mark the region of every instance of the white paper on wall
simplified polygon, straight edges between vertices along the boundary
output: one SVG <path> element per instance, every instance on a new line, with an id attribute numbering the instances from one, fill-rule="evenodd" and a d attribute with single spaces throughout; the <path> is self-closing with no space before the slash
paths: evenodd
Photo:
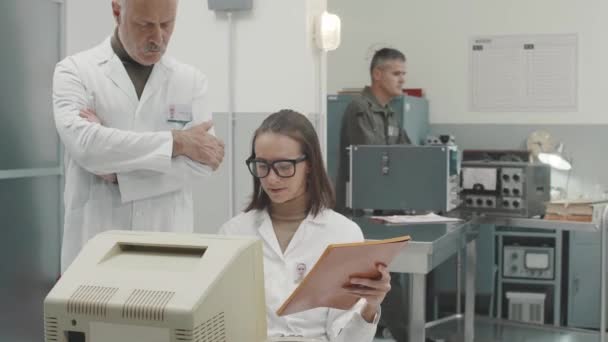
<path id="1" fill-rule="evenodd" d="M 470 111 L 475 112 L 573 112 L 578 110 L 577 98 L 578 86 L 578 38 L 576 34 L 557 35 L 478 36 L 471 39 L 469 48 L 470 54 Z"/>

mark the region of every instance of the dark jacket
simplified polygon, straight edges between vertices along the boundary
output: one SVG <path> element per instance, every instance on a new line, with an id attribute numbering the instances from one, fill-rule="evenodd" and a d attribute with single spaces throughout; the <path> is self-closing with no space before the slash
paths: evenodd
<path id="1" fill-rule="evenodd" d="M 371 88 L 365 87 L 361 94 L 355 97 L 347 107 L 343 116 L 340 135 L 338 172 L 336 186 L 336 210 L 341 213 L 346 213 L 345 207 L 346 195 L 346 183 L 349 178 L 349 160 L 347 148 L 352 145 L 380 145 L 411 144 L 410 140 L 402 126 L 396 114 L 389 105 L 381 106 L 371 91 Z"/>

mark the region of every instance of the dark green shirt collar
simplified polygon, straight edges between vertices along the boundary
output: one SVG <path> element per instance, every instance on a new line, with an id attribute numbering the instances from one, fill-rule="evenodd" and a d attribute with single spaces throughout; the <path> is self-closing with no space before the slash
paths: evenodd
<path id="1" fill-rule="evenodd" d="M 138 98 L 140 99 L 148 79 L 153 69 L 154 65 L 148 65 L 150 66 L 143 65 L 134 60 L 128 53 L 121 42 L 119 38 L 117 30 L 115 32 L 111 39 L 111 47 L 114 52 L 121 61 L 127 73 L 133 84 Z"/>
<path id="2" fill-rule="evenodd" d="M 361 94 L 362 97 L 366 100 L 368 104 L 370 109 L 375 112 L 382 112 L 388 114 L 386 115 L 391 115 L 394 113 L 392 109 L 388 104 L 384 106 L 381 106 L 371 90 L 371 87 L 367 86 L 363 89 L 363 90 Z"/>

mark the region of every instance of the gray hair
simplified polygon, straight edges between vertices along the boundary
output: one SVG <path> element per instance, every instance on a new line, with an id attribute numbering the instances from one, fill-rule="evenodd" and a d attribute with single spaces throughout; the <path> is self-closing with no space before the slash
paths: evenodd
<path id="1" fill-rule="evenodd" d="M 406 58 L 404 54 L 398 50 L 391 48 L 383 48 L 376 51 L 371 61 L 370 66 L 370 75 L 372 74 L 374 69 L 390 60 L 399 60 L 405 62 Z"/>

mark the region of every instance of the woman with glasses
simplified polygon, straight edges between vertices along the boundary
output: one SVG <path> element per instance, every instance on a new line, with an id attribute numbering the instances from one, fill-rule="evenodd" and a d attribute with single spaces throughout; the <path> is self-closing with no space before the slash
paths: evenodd
<path id="1" fill-rule="evenodd" d="M 324 308 L 319 308 L 281 317 L 277 316 L 275 312 L 308 272 L 329 244 L 364 241 L 362 232 L 356 224 L 331 209 L 335 202 L 333 190 L 324 168 L 318 139 L 314 128 L 305 116 L 291 110 L 282 110 L 269 116 L 255 132 L 252 142 L 251 156 L 246 161 L 254 183 L 252 199 L 245 211 L 227 222 L 220 230 L 220 234 L 249 235 L 263 239 L 266 306 L 269 337 L 297 336 L 322 341 L 372 341 L 376 330 L 380 304 L 390 289 L 390 276 L 385 266 L 379 264 L 378 269 L 382 275 L 381 279 L 352 278 L 350 291 L 362 299 L 349 311 Z"/>

